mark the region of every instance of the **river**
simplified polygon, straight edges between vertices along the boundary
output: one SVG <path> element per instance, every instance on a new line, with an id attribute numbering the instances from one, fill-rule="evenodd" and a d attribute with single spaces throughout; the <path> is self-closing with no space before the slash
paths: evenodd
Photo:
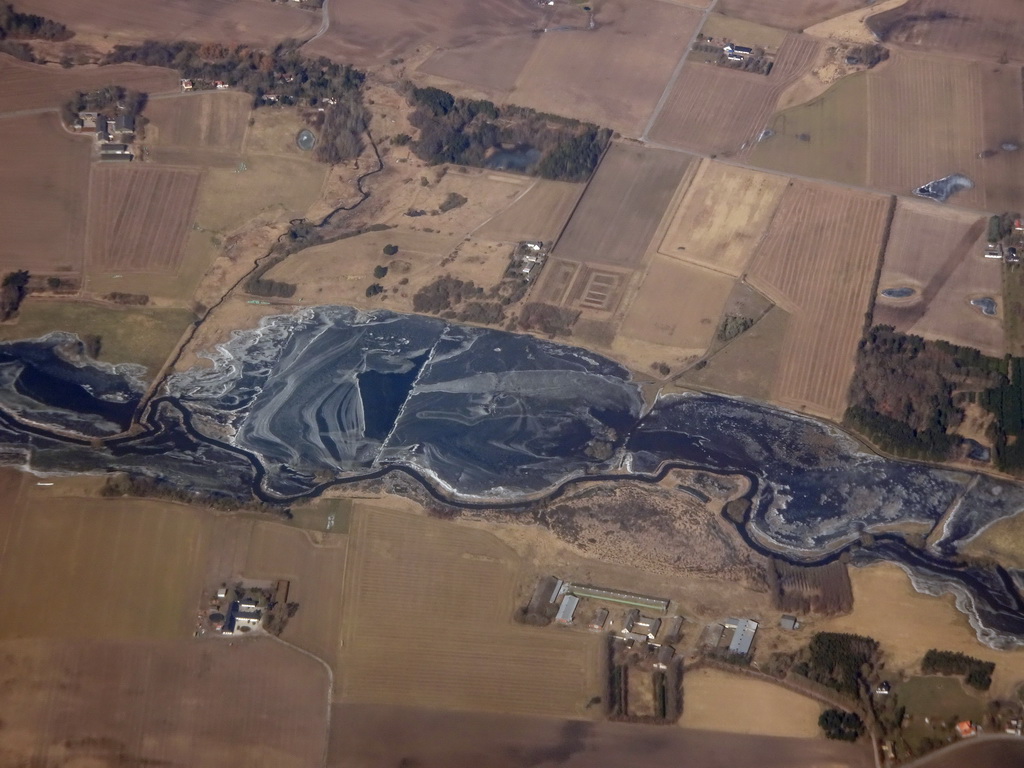
<path id="1" fill-rule="evenodd" d="M 902 564 L 922 592 L 953 592 L 983 641 L 994 646 L 1024 645 L 1024 606 L 1018 585 L 1021 574 L 996 567 L 965 567 L 955 560 L 959 545 L 989 523 L 1024 509 L 1022 486 L 969 473 L 881 458 L 832 425 L 756 402 L 702 393 L 664 396 L 647 408 L 639 388 L 622 365 L 585 350 L 530 337 L 389 312 L 364 313 L 347 307 L 317 307 L 263 319 L 257 328 L 235 331 L 230 341 L 208 352 L 213 364 L 170 375 L 161 393 L 143 408 L 134 433 L 100 443 L 93 438 L 119 433 L 141 398 L 142 386 L 134 369 L 90 362 L 68 334 L 0 346 L 0 461 L 42 472 L 127 472 L 214 497 L 261 500 L 282 505 L 321 493 L 326 487 L 401 472 L 418 479 L 430 493 L 452 504 L 476 507 L 513 507 L 558 494 L 569 482 L 626 476 L 652 481 L 674 466 L 748 477 L 751 510 L 738 529 L 751 548 L 798 564 L 824 562 L 848 552 L 858 560 L 886 559 Z M 919 530 L 932 530 L 944 520 L 937 544 L 917 549 L 893 530 L 912 522 Z"/>

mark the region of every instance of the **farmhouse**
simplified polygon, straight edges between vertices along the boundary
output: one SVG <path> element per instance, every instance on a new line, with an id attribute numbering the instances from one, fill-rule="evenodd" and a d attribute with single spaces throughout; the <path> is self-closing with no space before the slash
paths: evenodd
<path id="1" fill-rule="evenodd" d="M 733 635 L 729 647 L 729 651 L 736 654 L 745 655 L 749 652 L 758 627 L 758 622 L 749 619 L 731 618 L 727 618 L 723 623 L 724 628 L 733 630 Z"/>
<path id="2" fill-rule="evenodd" d="M 748 57 L 753 53 L 753 49 L 750 47 L 736 45 L 729 43 L 723 47 L 723 50 L 730 59 L 739 60 Z"/>
<path id="3" fill-rule="evenodd" d="M 574 615 L 579 603 L 579 598 L 573 595 L 566 595 L 563 600 L 556 615 L 556 622 L 565 625 L 572 624 Z"/>

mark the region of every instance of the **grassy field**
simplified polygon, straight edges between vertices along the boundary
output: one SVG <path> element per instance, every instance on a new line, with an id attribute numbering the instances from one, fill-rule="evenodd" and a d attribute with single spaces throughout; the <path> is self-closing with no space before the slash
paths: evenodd
<path id="1" fill-rule="evenodd" d="M 809 619 L 805 622 L 808 631 L 827 631 L 852 632 L 872 637 L 880 642 L 886 654 L 886 667 L 890 671 L 907 670 L 916 675 L 923 655 L 931 648 L 960 652 L 995 663 L 991 696 L 1010 696 L 1024 677 L 1024 650 L 997 651 L 980 644 L 965 615 L 956 610 L 951 594 L 938 598 L 917 593 L 902 570 L 892 564 L 879 564 L 868 567 L 851 569 L 854 597 L 854 610 L 846 616 L 824 619 Z"/>
<path id="2" fill-rule="evenodd" d="M 704 159 L 684 196 L 658 249 L 661 254 L 737 277 L 744 271 L 772 218 L 787 183 L 786 177 L 729 166 Z"/>
<path id="3" fill-rule="evenodd" d="M 444 712 L 422 708 L 347 703 L 335 706 L 328 768 L 391 768 L 402 763 L 433 768 L 528 768 L 555 764 L 567 768 L 611 768 L 624 765 L 683 765 L 694 768 L 722 768 L 726 766 L 769 768 L 868 768 L 874 764 L 868 747 L 815 739 L 785 738 L 634 724 L 581 722 L 538 717 L 500 715 L 481 712 Z"/>
<path id="4" fill-rule="evenodd" d="M 90 167 L 90 142 L 84 138 L 70 136 L 62 129 L 56 114 L 39 114 L 0 121 L 0 186 L 4 191 L 0 214 L 0 228 L 4 233 L 0 248 L 0 269 L 28 269 L 34 272 L 78 272 L 82 265 L 88 183 Z"/>
<path id="5" fill-rule="evenodd" d="M 895 686 L 892 691 L 898 705 L 906 708 L 907 719 L 900 733 L 914 754 L 921 754 L 929 750 L 922 742 L 948 739 L 952 723 L 968 720 L 981 723 L 986 711 L 983 700 L 967 691 L 959 679 L 934 676 L 912 678 Z"/>
<path id="6" fill-rule="evenodd" d="M 822 708 L 819 703 L 783 687 L 748 677 L 712 669 L 700 669 L 686 675 L 684 682 L 685 705 L 680 725 L 685 728 L 742 734 L 813 739 L 821 734 L 817 721 Z"/>
<path id="7" fill-rule="evenodd" d="M 61 480 L 52 487 L 39 487 L 29 479 L 22 483 L 20 493 L 6 496 L 9 505 L 0 520 L 0 601 L 5 620 L 0 628 L 0 638 L 10 639 L 42 636 L 72 638 L 182 638 L 190 636 L 194 628 L 207 528 L 199 510 L 158 501 L 60 497 Z"/>
<path id="8" fill-rule="evenodd" d="M 75 302 L 30 299 L 21 307 L 16 323 L 0 326 L 0 339 L 7 340 L 38 337 L 57 330 L 96 335 L 102 340 L 98 359 L 105 362 L 118 363 L 130 362 L 144 365 L 154 376 L 169 356 L 193 318 L 192 312 L 184 309 L 130 308 L 115 308 Z"/>
<path id="9" fill-rule="evenodd" d="M 782 404 L 835 418 L 843 413 L 857 346 L 863 330 L 892 201 L 887 197 L 802 182 L 792 182 L 781 201 L 772 226 L 768 231 L 746 276 L 751 285 L 792 314 L 782 351 L 778 378 L 773 388 L 773 398 Z"/>
<path id="10" fill-rule="evenodd" d="M 586 717 L 585 705 L 598 692 L 599 640 L 596 636 L 520 625 L 511 621 L 521 574 L 519 560 L 513 551 L 485 532 L 419 516 L 362 505 L 352 521 L 349 563 L 345 584 L 340 689 L 344 701 L 404 704 L 446 709 L 527 713 Z"/>
<path id="11" fill-rule="evenodd" d="M 247 120 L 251 112 L 252 96 L 243 92 L 228 91 L 224 92 L 210 91 L 183 94 L 179 97 L 155 100 L 147 106 L 145 113 L 150 122 L 146 127 L 147 144 L 156 152 L 165 147 L 186 148 L 192 151 L 201 151 L 205 150 L 235 154 L 241 151 L 247 128 Z"/>
<path id="12" fill-rule="evenodd" d="M 162 641 L 119 640 L 62 642 L 36 639 L 0 642 L 0 717 L 5 725 L 0 745 L 0 764 L 7 766 L 37 765 L 79 767 L 178 765 L 213 768 L 242 762 L 255 768 L 303 768 L 321 764 L 327 744 L 327 672 L 318 662 L 268 639 L 231 643 L 227 639 Z"/>
<path id="13" fill-rule="evenodd" d="M 963 546 L 960 551 L 970 557 L 991 558 L 1010 568 L 1024 569 L 1024 516 L 1018 515 L 1012 517 L 1004 518 L 989 526 Z"/>
<path id="14" fill-rule="evenodd" d="M 466 86 L 483 91 L 499 101 L 503 101 L 515 86 L 517 79 L 536 48 L 535 40 L 528 40 L 523 36 L 510 36 L 488 38 L 451 48 L 438 48 L 416 70 L 423 75 L 434 76 L 459 83 L 464 90 Z"/>
<path id="15" fill-rule="evenodd" d="M 868 74 L 855 74 L 841 80 L 824 94 L 806 104 L 794 107 L 778 114 L 769 124 L 774 135 L 757 143 L 749 155 L 749 161 L 758 166 L 785 171 L 804 176 L 823 177 L 850 184 L 866 185 L 868 176 L 868 135 L 863 121 L 868 107 Z"/>

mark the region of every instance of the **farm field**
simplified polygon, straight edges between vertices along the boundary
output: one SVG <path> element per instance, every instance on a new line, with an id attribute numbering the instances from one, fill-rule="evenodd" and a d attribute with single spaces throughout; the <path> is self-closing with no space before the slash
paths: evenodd
<path id="1" fill-rule="evenodd" d="M 197 169 L 155 167 L 151 165 L 139 165 L 129 168 L 98 163 L 91 171 L 86 243 L 87 259 L 90 267 L 102 271 L 153 272 L 174 273 L 178 270 L 187 233 L 192 224 L 201 173 Z"/>
<path id="2" fill-rule="evenodd" d="M 890 299 L 878 294 L 872 322 L 892 325 L 900 331 L 974 347 L 993 355 L 1002 356 L 1005 344 L 1001 320 L 1002 290 L 1002 263 L 982 257 L 986 220 L 973 213 L 938 208 L 930 202 L 901 200 L 897 206 L 879 282 L 879 290 L 894 288 L 912 288 L 916 295 L 906 299 Z M 982 296 L 995 298 L 1001 313 L 996 317 L 985 317 L 977 307 L 969 305 L 970 300 Z"/>
<path id="3" fill-rule="evenodd" d="M 476 231 L 479 236 L 490 240 L 516 242 L 524 240 L 539 240 L 550 244 L 562 230 L 583 190 L 583 185 L 539 179 L 523 196 L 517 199 L 507 208 L 499 212 Z"/>
<path id="4" fill-rule="evenodd" d="M 204 553 L 207 527 L 199 511 L 180 505 L 150 500 L 59 497 L 62 480 L 56 480 L 56 487 L 39 487 L 27 476 L 19 493 L 6 496 L 9 504 L 0 520 L 0 540 L 5 554 L 0 562 L 0 603 L 6 619 L 0 627 L 0 639 L 11 639 L 42 636 L 72 638 L 181 638 L 191 636 L 200 588 L 200 566 Z"/>
<path id="5" fill-rule="evenodd" d="M 910 0 L 896 8 L 868 17 L 868 27 L 886 44 L 995 60 L 1005 57 L 1014 61 L 1024 60 L 1024 25 L 1016 3 L 1005 0 L 972 0 L 969 14 L 956 0 Z"/>
<path id="6" fill-rule="evenodd" d="M 672 197 L 694 159 L 690 155 L 664 150 L 653 150 L 625 144 L 614 144 L 609 150 L 588 187 L 555 249 L 554 255 L 560 258 L 593 264 L 602 264 L 633 268 L 640 266 L 652 237 Z"/>
<path id="7" fill-rule="evenodd" d="M 243 574 L 248 578 L 263 579 L 286 579 L 290 581 L 288 601 L 299 603 L 299 610 L 289 621 L 282 635 L 283 639 L 313 653 L 336 669 L 341 628 L 342 598 L 348 543 L 347 535 L 314 533 L 274 522 L 256 522 L 251 529 Z"/>
<path id="8" fill-rule="evenodd" d="M 599 691 L 599 637 L 517 624 L 511 619 L 522 573 L 518 555 L 487 532 L 388 509 L 363 507 L 353 516 L 348 570 L 345 585 L 340 688 L 343 701 L 427 706 L 442 709 L 507 712 L 586 717 L 586 703 Z"/>
<path id="9" fill-rule="evenodd" d="M 798 31 L 818 22 L 859 9 L 868 4 L 867 0 L 722 0 L 715 7 L 716 12 L 726 15 L 749 20 L 769 26 Z"/>
<path id="10" fill-rule="evenodd" d="M 734 278 L 703 267 L 681 262 L 659 255 L 651 262 L 638 293 L 630 305 L 620 331 L 621 335 L 677 350 L 683 354 L 702 354 L 712 343 L 725 304 L 734 284 Z"/>
<path id="11" fill-rule="evenodd" d="M 685 675 L 684 684 L 685 707 L 680 723 L 683 728 L 725 732 L 740 734 L 814 739 L 822 734 L 817 722 L 822 707 L 818 702 L 786 688 L 760 680 L 714 669 L 697 669 Z"/>
<path id="12" fill-rule="evenodd" d="M 783 196 L 774 219 L 745 277 L 750 284 L 792 314 L 783 347 L 772 398 L 784 405 L 835 418 L 843 414 L 857 346 L 864 327 L 864 314 L 870 308 L 872 287 L 879 262 L 892 201 L 886 197 L 804 182 L 793 182 Z"/>
<path id="13" fill-rule="evenodd" d="M 704 159 L 658 247 L 658 253 L 736 277 L 742 274 L 769 224 L 787 183 L 786 177 L 726 165 Z"/>
<path id="14" fill-rule="evenodd" d="M 6 54 L 0 54 L 0 80 L 4 85 L 0 95 L 0 113 L 49 107 L 57 108 L 79 91 L 87 91 L 113 84 L 150 94 L 178 91 L 180 87 L 178 73 L 169 69 L 123 64 L 104 66 L 77 66 L 72 69 L 63 69 L 57 66 L 45 66 L 20 61 Z"/>
<path id="15" fill-rule="evenodd" d="M 533 30 L 544 27 L 545 14 L 541 8 L 530 3 L 509 3 L 502 0 L 455 0 L 451 2 L 418 2 L 414 0 L 399 0 L 384 5 L 366 2 L 329 5 L 330 23 L 327 33 L 304 47 L 304 52 L 312 56 L 323 56 L 361 66 L 380 64 L 396 58 L 414 56 L 417 48 L 453 49 L 493 39 L 497 36 L 512 36 L 520 39 L 523 46 L 531 46 Z M 319 15 L 308 14 L 310 18 L 319 23 Z"/>
<path id="16" fill-rule="evenodd" d="M 565 114 L 615 129 L 629 136 L 640 136 L 679 60 L 683 55 L 701 17 L 695 9 L 658 0 L 607 0 L 599 5 L 596 14 L 597 28 L 590 31 L 555 31 L 541 36 L 531 57 L 520 75 L 508 100 L 545 112 Z M 581 13 L 576 25 L 586 27 L 586 19 Z"/>
<path id="17" fill-rule="evenodd" d="M 96 0 L 81 0 L 70 4 L 62 0 L 23 0 L 18 7 L 18 11 L 38 14 L 63 23 L 76 32 L 108 39 L 110 43 L 127 42 L 140 42 L 146 39 L 180 39 L 215 42 L 229 45 L 245 43 L 270 48 L 287 39 L 299 40 L 313 36 L 320 23 L 320 16 L 281 4 L 243 0 Z"/>
<path id="18" fill-rule="evenodd" d="M 969 763 L 974 768 L 1002 768 L 1024 761 L 1024 742 L 1019 737 L 999 735 L 984 739 L 975 739 L 955 744 L 907 765 L 911 768 L 958 768 Z"/>
<path id="19" fill-rule="evenodd" d="M 851 632 L 872 637 L 880 642 L 886 654 L 886 669 L 919 671 L 920 663 L 928 649 L 956 651 L 996 664 L 991 691 L 993 697 L 1009 696 L 1024 677 L 1024 650 L 997 651 L 980 644 L 965 615 L 956 610 L 953 596 L 948 593 L 938 598 L 916 592 L 905 573 L 896 565 L 888 563 L 850 569 L 854 595 L 854 610 L 845 616 L 826 618 L 810 618 L 805 622 L 808 632 L 821 631 Z"/>
<path id="20" fill-rule="evenodd" d="M 868 768 L 874 764 L 868 747 L 824 740 L 757 736 L 659 726 L 602 722 L 594 723 L 534 717 L 489 714 L 481 712 L 443 712 L 405 707 L 345 703 L 334 706 L 328 768 L 385 768 L 405 762 L 425 768 L 524 768 L 548 764 L 577 768 L 610 768 L 627 764 L 675 765 L 684 759 L 687 768 L 823 768 Z"/>
<path id="21" fill-rule="evenodd" d="M 160 149 L 167 147 L 200 151 L 204 150 L 236 154 L 241 151 L 247 128 L 247 120 L 251 112 L 252 98 L 249 94 L 234 91 L 212 92 L 195 92 L 172 98 L 153 100 L 146 107 L 145 114 L 150 121 L 146 128 L 147 145 L 158 154 Z"/>
<path id="22" fill-rule="evenodd" d="M 792 318 L 784 309 L 776 306 L 748 330 L 710 357 L 705 367 L 688 369 L 681 378 L 682 383 L 710 389 L 716 391 L 764 400 L 770 400 L 778 377 L 782 359 L 782 351 L 786 342 Z"/>
<path id="23" fill-rule="evenodd" d="M 268 639 L 230 644 L 227 640 L 131 641 L 56 641 L 35 639 L 0 642 L 0 656 L 5 660 L 0 676 L 0 716 L 4 723 L 4 736 L 0 743 L 0 763 L 7 765 L 89 766 L 178 765 L 212 768 L 241 762 L 259 768 L 304 768 L 322 763 L 327 737 L 327 674 L 322 664 Z"/>
<path id="24" fill-rule="evenodd" d="M 110 307 L 70 301 L 42 300 L 30 297 L 21 307 L 16 322 L 0 326 L 0 340 L 37 338 L 53 331 L 67 331 L 79 334 L 100 336 L 101 344 L 98 360 L 111 363 L 134 363 L 145 366 L 152 377 L 156 374 L 170 355 L 194 316 L 188 309 L 136 307 Z"/>
<path id="25" fill-rule="evenodd" d="M 1005 94 L 1021 92 L 1021 68 L 906 52 L 895 52 L 888 62 L 867 73 L 850 75 L 810 102 L 781 112 L 770 122 L 774 135 L 758 143 L 749 154 L 750 162 L 763 167 L 906 194 L 929 181 L 957 172 L 966 174 L 975 184 L 975 189 L 960 191 L 951 201 L 955 205 L 984 210 L 1015 209 L 1023 189 L 1018 181 L 1024 170 L 1024 158 L 1020 153 L 999 151 L 1000 144 L 1024 129 L 1024 107 L 1019 99 L 1008 99 Z M 993 153 L 988 157 L 978 156 L 984 149 Z"/>
<path id="26" fill-rule="evenodd" d="M 443 47 L 436 50 L 416 69 L 419 73 L 458 82 L 464 88 L 468 86 L 492 95 L 492 100 L 504 101 L 515 85 L 520 73 L 536 49 L 536 40 L 523 33 L 505 37 L 488 38 L 449 48 Z"/>
<path id="27" fill-rule="evenodd" d="M 818 56 L 821 43 L 813 38 L 790 33 L 779 48 L 774 67 L 767 76 L 703 63 L 687 62 L 649 133 L 653 141 L 688 150 L 729 156 L 741 151 L 751 144 L 769 124 L 781 94 L 808 70 Z"/>
<path id="28" fill-rule="evenodd" d="M 4 190 L 4 205 L 0 206 L 0 229 L 4 234 L 0 247 L 0 269 L 26 269 L 42 273 L 63 272 L 78 273 L 82 266 L 86 213 L 86 196 L 90 166 L 90 143 L 87 139 L 69 136 L 61 127 L 56 114 L 39 114 L 0 121 L 0 185 Z"/>

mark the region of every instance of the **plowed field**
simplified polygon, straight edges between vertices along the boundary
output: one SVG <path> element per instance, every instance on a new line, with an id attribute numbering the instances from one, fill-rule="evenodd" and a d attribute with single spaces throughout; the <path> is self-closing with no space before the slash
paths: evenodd
<path id="1" fill-rule="evenodd" d="M 655 141 L 695 151 L 721 154 L 738 152 L 754 141 L 768 125 L 782 92 L 812 65 L 819 52 L 820 41 L 801 35 L 789 34 L 779 49 L 774 66 L 768 76 L 702 63 L 687 62 L 649 135 Z"/>
<path id="2" fill-rule="evenodd" d="M 139 165 L 130 168 L 100 164 L 93 169 L 90 187 L 90 208 L 87 241 L 88 260 L 94 268 L 105 271 L 176 272 L 180 263 L 183 245 L 194 215 L 194 208 L 200 177 L 200 170 Z"/>
<path id="3" fill-rule="evenodd" d="M 18 61 L 5 54 L 0 54 L 0 83 L 4 84 L 0 92 L 0 112 L 60 106 L 77 91 L 87 91 L 113 84 L 151 94 L 177 91 L 180 87 L 177 73 L 169 69 L 124 64 L 105 66 L 78 66 L 68 70 L 53 66 L 44 66 Z"/>
<path id="4" fill-rule="evenodd" d="M 553 627 L 537 628 L 513 623 L 512 616 L 520 573 L 518 556 L 489 533 L 461 526 L 388 510 L 363 508 L 353 517 L 343 625 L 342 692 L 344 700 L 426 706 L 433 708 L 581 716 L 588 700 L 598 692 L 598 637 Z"/>
<path id="5" fill-rule="evenodd" d="M 843 414 L 857 344 L 862 334 L 892 202 L 892 198 L 803 182 L 793 182 L 782 198 L 773 223 L 755 257 L 746 279 L 792 315 L 781 353 L 780 367 L 772 398 L 783 404 L 834 418 Z"/>
<path id="6" fill-rule="evenodd" d="M 725 15 L 746 19 L 770 26 L 799 31 L 811 25 L 842 14 L 850 12 L 867 5 L 867 0 L 721 0 L 716 6 L 716 11 Z"/>

